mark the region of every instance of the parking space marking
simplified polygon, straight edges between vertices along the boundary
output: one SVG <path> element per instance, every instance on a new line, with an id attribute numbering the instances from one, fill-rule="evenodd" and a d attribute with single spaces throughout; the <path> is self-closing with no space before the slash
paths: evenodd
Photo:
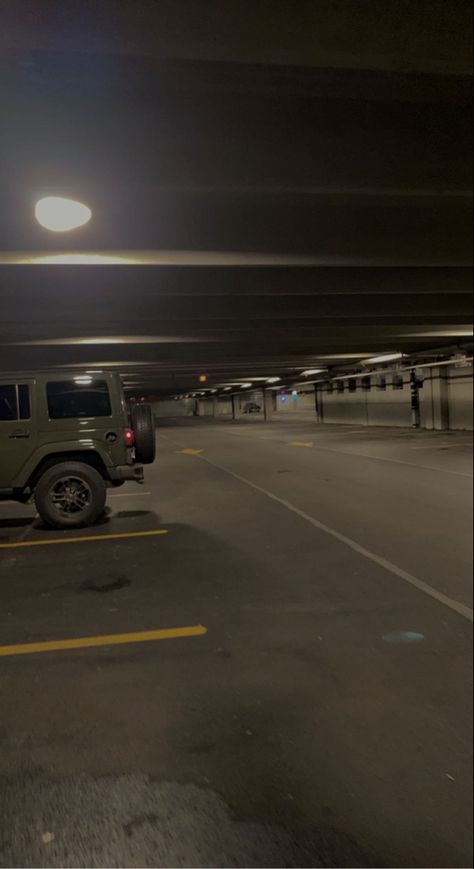
<path id="1" fill-rule="evenodd" d="M 309 448 L 313 447 L 313 442 L 292 441 L 287 444 L 293 446 L 298 447 L 302 447 Z"/>
<path id="2" fill-rule="evenodd" d="M 71 537 L 46 540 L 32 540 L 10 543 L 4 543 L 0 544 L 0 549 L 12 549 L 29 547 L 78 543 L 105 541 L 166 535 L 169 533 L 167 529 L 158 529 L 156 530 L 98 535 Z"/>
<path id="3" fill-rule="evenodd" d="M 150 492 L 133 492 L 131 493 L 113 493 L 108 495 L 108 498 L 119 498 L 119 497 L 123 498 L 149 496 L 153 494 Z"/>
<path id="4" fill-rule="evenodd" d="M 412 450 L 435 449 L 457 448 L 461 448 L 472 449 L 472 442 L 470 441 L 451 443 L 453 442 L 437 442 L 433 441 L 432 443 L 412 446 L 408 447 Z"/>
<path id="5" fill-rule="evenodd" d="M 31 654 L 108 646 L 130 644 L 137 644 L 146 642 L 202 636 L 207 634 L 207 628 L 202 625 L 197 625 L 121 634 L 103 635 L 23 644 L 0 646 L 0 657 L 6 657 Z"/>
<path id="6" fill-rule="evenodd" d="M 200 455 L 203 451 L 203 449 L 184 448 L 184 449 L 176 451 L 178 452 L 187 455 L 191 455 L 196 456 Z"/>
<path id="7" fill-rule="evenodd" d="M 313 443 L 312 445 L 316 451 L 329 452 L 340 455 L 349 457 L 353 459 L 360 458 L 366 459 L 370 461 L 385 462 L 402 465 L 420 470 L 428 470 L 462 477 L 472 479 L 472 474 L 445 468 L 424 465 L 396 458 L 384 456 L 366 454 L 358 451 L 351 451 L 323 446 L 318 443 L 315 447 Z M 294 441 L 291 445 L 295 445 Z"/>
<path id="8" fill-rule="evenodd" d="M 239 435 L 229 432 L 233 436 L 239 436 L 251 440 L 252 436 L 261 440 L 272 440 L 275 445 L 285 443 L 286 445 L 311 447 L 316 451 L 329 452 L 352 458 L 362 458 L 372 461 L 393 463 L 415 468 L 419 470 L 428 470 L 463 477 L 468 479 L 472 479 L 472 474 L 445 468 L 420 464 L 401 459 L 377 455 L 371 455 L 357 451 L 350 451 L 338 448 L 325 446 L 320 443 L 295 441 L 291 442 L 285 442 L 277 438 L 265 438 L 253 433 L 250 435 Z M 413 436 L 410 431 L 409 436 Z"/>
<path id="9" fill-rule="evenodd" d="M 203 461 L 234 478 L 243 484 L 262 494 L 298 516 L 320 531 L 334 538 L 363 557 L 416 588 L 420 591 L 472 622 L 474 618 L 474 614 L 472 608 L 446 595 L 422 580 L 385 558 L 373 552 L 346 535 L 316 519 L 287 500 L 281 497 L 226 467 L 205 457 L 200 457 Z"/>

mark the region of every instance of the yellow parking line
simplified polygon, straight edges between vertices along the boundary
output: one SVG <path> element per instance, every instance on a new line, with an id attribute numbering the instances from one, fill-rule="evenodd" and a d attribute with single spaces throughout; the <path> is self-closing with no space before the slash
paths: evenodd
<path id="1" fill-rule="evenodd" d="M 189 455 L 198 456 L 205 450 L 201 449 L 185 448 L 177 451 L 175 451 L 182 454 Z"/>
<path id="2" fill-rule="evenodd" d="M 130 644 L 171 639 L 201 636 L 207 634 L 207 628 L 199 624 L 198 625 L 131 633 L 93 636 L 61 640 L 14 645 L 0 646 L 0 657 L 13 656 L 74 649 L 90 648 L 113 645 Z"/>
<path id="3" fill-rule="evenodd" d="M 105 541 L 153 536 L 165 535 L 169 533 L 166 529 L 135 532 L 109 534 L 105 535 L 83 536 L 50 539 L 48 540 L 31 540 L 13 543 L 4 543 L 0 544 L 0 549 L 11 549 L 27 547 L 64 544 L 100 541 Z"/>
<path id="4" fill-rule="evenodd" d="M 308 448 L 313 447 L 313 442 L 304 442 L 294 441 L 289 443 L 289 445 L 297 447 L 304 447 Z"/>

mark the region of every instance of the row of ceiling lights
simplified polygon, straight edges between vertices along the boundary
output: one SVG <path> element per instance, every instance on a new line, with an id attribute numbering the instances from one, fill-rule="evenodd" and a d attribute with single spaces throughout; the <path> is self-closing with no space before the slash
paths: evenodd
<path id="1" fill-rule="evenodd" d="M 252 382 L 248 382 L 236 381 L 229 385 L 217 388 L 208 388 L 201 391 L 183 394 L 175 396 L 175 400 L 182 399 L 199 397 L 218 393 L 219 389 L 223 392 L 228 392 L 235 388 L 248 389 L 253 388 L 255 384 L 266 385 L 270 386 L 281 381 L 281 377 L 255 377 Z M 396 353 L 389 353 L 362 359 L 360 364 L 367 365 L 385 363 L 403 360 L 404 354 L 398 352 Z M 327 368 L 318 368 L 316 369 L 307 369 L 301 372 L 300 376 L 308 377 L 314 375 L 327 373 Z M 206 376 L 201 375 L 202 379 Z"/>
<path id="2" fill-rule="evenodd" d="M 277 376 L 270 377 L 255 377 L 250 381 L 237 380 L 223 385 L 221 384 L 216 387 L 207 387 L 195 392 L 183 394 L 177 397 L 185 398 L 215 394 L 220 390 L 222 392 L 228 392 L 234 389 L 250 389 L 256 386 L 274 388 L 281 388 L 275 385 L 281 383 L 281 378 Z M 365 365 L 369 365 L 377 363 L 383 363 L 403 359 L 403 353 L 390 353 L 379 356 L 361 359 L 361 364 Z M 327 368 L 317 368 L 302 370 L 299 376 L 307 378 L 315 375 L 327 373 Z M 207 375 L 201 374 L 199 377 L 199 382 L 204 384 L 207 380 Z M 130 386 L 135 385 L 130 381 L 128 385 Z"/>
<path id="3" fill-rule="evenodd" d="M 235 381 L 220 388 L 224 391 L 230 391 L 234 388 L 248 389 L 253 387 L 256 384 L 263 384 L 271 386 L 281 381 L 280 377 L 275 376 L 273 377 L 255 377 L 250 381 Z M 376 363 L 387 362 L 401 359 L 404 354 L 398 353 L 391 353 L 375 357 L 367 358 L 362 360 L 362 364 L 366 365 Z M 308 377 L 324 373 L 328 370 L 325 368 L 317 368 L 313 369 L 306 369 L 301 372 L 300 376 Z M 204 395 L 207 393 L 215 393 L 219 390 L 216 388 L 208 388 L 200 392 L 187 394 L 181 397 L 194 397 L 197 395 Z M 200 375 L 199 380 L 204 383 L 207 379 L 206 375 Z"/>
<path id="4" fill-rule="evenodd" d="M 78 201 L 63 197 L 53 196 L 47 196 L 38 200 L 35 206 L 35 218 L 42 227 L 55 232 L 66 232 L 80 227 L 89 222 L 92 216 L 92 211 L 88 206 Z M 369 359 L 365 361 L 370 364 L 374 362 L 388 361 L 397 358 L 401 358 L 401 354 L 393 354 L 388 356 Z M 224 387 L 224 391 L 228 391 L 234 386 L 239 386 L 244 389 L 253 387 L 253 382 L 238 382 L 229 386 Z M 326 369 L 316 368 L 303 371 L 302 376 L 312 376 L 322 373 Z M 268 385 L 280 381 L 279 376 L 269 378 L 254 378 L 255 381 L 265 381 Z M 118 339 L 96 339 L 96 343 L 115 343 Z M 88 339 L 88 343 L 95 343 L 93 339 Z"/>
<path id="5" fill-rule="evenodd" d="M 92 216 L 92 211 L 86 204 L 64 197 L 48 196 L 38 200 L 35 206 L 35 218 L 42 227 L 54 232 L 66 232 L 80 227 L 88 223 Z M 399 352 L 361 359 L 363 365 L 369 365 L 401 360 L 404 355 Z M 253 387 L 253 382 L 238 382 L 224 388 L 224 391 L 230 391 L 234 385 L 244 389 Z M 325 369 L 317 368 L 315 369 L 307 369 L 302 372 L 302 376 L 307 377 L 324 373 Z M 274 377 L 272 378 L 254 378 L 255 381 L 264 381 L 268 384 L 277 383 L 281 378 Z M 210 390 L 214 392 L 218 390 Z"/>

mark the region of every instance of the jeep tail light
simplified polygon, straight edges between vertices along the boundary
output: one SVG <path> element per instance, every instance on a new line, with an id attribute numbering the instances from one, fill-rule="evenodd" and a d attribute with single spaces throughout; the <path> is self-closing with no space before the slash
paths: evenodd
<path id="1" fill-rule="evenodd" d="M 135 442 L 135 438 L 133 429 L 127 428 L 124 432 L 124 442 L 127 447 L 133 447 Z"/>

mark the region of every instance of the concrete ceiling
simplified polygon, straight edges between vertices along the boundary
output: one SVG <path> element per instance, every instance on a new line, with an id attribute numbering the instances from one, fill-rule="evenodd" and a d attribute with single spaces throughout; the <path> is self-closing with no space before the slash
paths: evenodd
<path id="1" fill-rule="evenodd" d="M 196 386 L 198 373 L 207 372 L 210 384 L 241 377 L 290 373 L 317 365 L 350 365 L 359 356 L 395 350 L 413 353 L 468 343 L 471 330 L 471 96 L 466 35 L 470 4 L 379 4 L 359 3 L 356 23 L 353 3 L 326 0 L 320 4 L 256 3 L 237 29 L 233 17 L 243 5 L 202 3 L 203 16 L 190 16 L 180 40 L 181 3 L 153 3 L 82 4 L 79 18 L 65 15 L 68 3 L 18 4 L 6 16 L 7 45 L 0 94 L 2 117 L 0 235 L 0 369 L 74 365 L 118 367 L 134 390 L 179 392 Z M 62 235 L 48 233 L 33 221 L 35 199 L 51 193 L 74 196 L 92 207 L 93 220 L 81 230 Z"/>

